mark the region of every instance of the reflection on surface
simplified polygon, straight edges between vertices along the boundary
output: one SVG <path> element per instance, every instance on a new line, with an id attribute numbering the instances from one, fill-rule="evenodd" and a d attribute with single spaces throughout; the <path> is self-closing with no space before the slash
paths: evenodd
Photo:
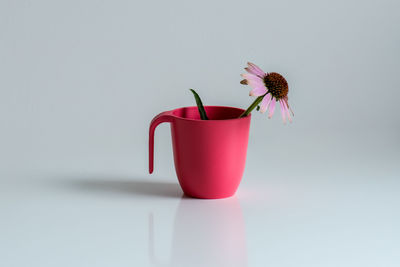
<path id="1" fill-rule="evenodd" d="M 247 259 L 244 221 L 240 204 L 236 197 L 218 200 L 201 200 L 183 197 L 178 206 L 175 216 L 170 264 L 172 266 L 246 266 Z M 154 240 L 158 240 L 154 233 L 154 217 L 151 215 L 149 219 L 149 241 L 150 246 L 149 255 L 151 260 L 154 265 L 159 265 L 154 252 Z"/>

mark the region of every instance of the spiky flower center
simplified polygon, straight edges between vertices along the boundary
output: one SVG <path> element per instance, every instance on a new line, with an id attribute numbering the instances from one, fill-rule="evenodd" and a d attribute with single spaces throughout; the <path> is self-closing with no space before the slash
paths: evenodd
<path id="1" fill-rule="evenodd" d="M 288 84 L 285 78 L 281 75 L 277 73 L 273 72 L 267 74 L 264 78 L 264 83 L 267 88 L 269 93 L 278 100 L 287 96 L 288 92 Z"/>

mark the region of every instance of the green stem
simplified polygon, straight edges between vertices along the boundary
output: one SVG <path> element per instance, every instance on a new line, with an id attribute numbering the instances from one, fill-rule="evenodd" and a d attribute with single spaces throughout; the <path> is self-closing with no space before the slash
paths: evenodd
<path id="1" fill-rule="evenodd" d="M 245 117 L 249 115 L 252 111 L 252 110 L 258 106 L 264 97 L 266 95 L 262 95 L 262 96 L 257 97 L 253 103 L 238 117 L 240 118 Z"/>

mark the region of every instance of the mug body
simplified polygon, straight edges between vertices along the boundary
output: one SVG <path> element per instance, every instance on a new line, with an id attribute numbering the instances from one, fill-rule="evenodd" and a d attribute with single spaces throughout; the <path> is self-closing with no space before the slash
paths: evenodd
<path id="1" fill-rule="evenodd" d="M 219 198 L 225 198 L 234 195 L 240 183 L 245 166 L 251 115 L 243 118 L 238 118 L 244 110 L 232 107 L 210 106 L 206 106 L 205 109 L 210 120 L 201 120 L 198 113 L 197 107 L 188 107 L 176 109 L 172 111 L 171 129 L 174 157 L 175 170 L 180 184 L 185 194 L 192 197 L 212 199 Z"/>

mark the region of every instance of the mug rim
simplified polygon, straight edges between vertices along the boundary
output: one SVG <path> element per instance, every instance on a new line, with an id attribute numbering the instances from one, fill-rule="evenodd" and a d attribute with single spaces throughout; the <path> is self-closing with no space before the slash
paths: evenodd
<path id="1" fill-rule="evenodd" d="M 175 108 L 177 109 L 170 110 L 170 115 L 171 115 L 175 118 L 186 121 L 190 121 L 206 123 L 214 122 L 219 121 L 230 121 L 237 120 L 250 119 L 251 117 L 251 113 L 245 117 L 240 118 L 220 119 L 212 119 L 206 120 L 196 119 L 184 118 L 176 115 L 174 112 L 180 109 L 191 108 L 199 108 L 196 106 L 184 106 L 186 107 Z M 228 106 L 222 106 L 210 105 L 206 105 L 205 108 L 209 107 L 212 108 L 222 108 L 238 110 L 242 112 L 246 111 L 245 110 L 240 108 Z"/>

